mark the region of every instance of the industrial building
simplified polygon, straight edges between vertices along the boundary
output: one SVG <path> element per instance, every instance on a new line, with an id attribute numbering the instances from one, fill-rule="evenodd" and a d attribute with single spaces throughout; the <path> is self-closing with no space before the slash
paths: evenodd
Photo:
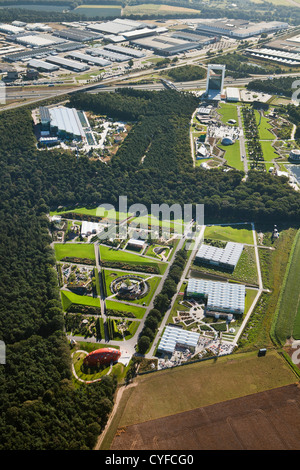
<path id="1" fill-rule="evenodd" d="M 38 34 L 36 33 L 30 34 L 26 33 L 28 34 L 23 34 L 15 36 L 11 39 L 20 44 L 25 45 L 23 46 L 37 47 L 41 47 L 50 46 L 64 42 L 65 42 L 65 40 L 60 38 L 57 38 L 51 35 L 47 34 Z"/>
<path id="2" fill-rule="evenodd" d="M 210 245 L 202 244 L 195 256 L 195 262 L 200 264 L 209 265 L 232 271 L 234 270 L 239 260 L 243 250 L 244 246 L 240 243 L 228 242 L 225 248 L 220 248 Z"/>
<path id="3" fill-rule="evenodd" d="M 70 52 L 67 56 L 67 57 L 94 65 L 98 66 L 103 67 L 110 65 L 111 65 L 111 62 L 105 59 L 100 58 L 85 54 L 79 53 L 81 52 L 73 51 L 75 52 Z"/>
<path id="4" fill-rule="evenodd" d="M 81 72 L 89 70 L 89 66 L 86 65 L 79 62 L 63 58 L 56 56 L 47 56 L 46 61 L 59 66 L 60 67 L 77 72 Z"/>
<path id="5" fill-rule="evenodd" d="M 195 300 L 199 300 L 205 304 L 205 313 L 208 314 L 230 314 L 243 315 L 245 308 L 245 298 L 246 292 L 245 285 L 233 283 L 213 281 L 205 279 L 198 279 L 190 278 L 186 290 L 186 296 Z"/>
<path id="6" fill-rule="evenodd" d="M 63 140 L 66 139 L 70 139 L 81 140 L 85 138 L 85 134 L 80 118 L 76 109 L 75 108 L 57 107 L 50 108 L 44 107 L 40 107 L 39 109 L 43 135 L 44 137 L 47 131 L 48 131 L 51 136 L 57 136 Z"/>
<path id="7" fill-rule="evenodd" d="M 167 326 L 164 331 L 158 347 L 157 352 L 161 354 L 173 354 L 177 347 L 188 349 L 192 352 L 194 352 L 197 346 L 200 337 L 199 333 L 188 331 L 175 326 Z"/>
<path id="8" fill-rule="evenodd" d="M 226 36 L 241 40 L 245 39 L 265 33 L 270 33 L 286 29 L 289 27 L 288 23 L 277 21 L 254 23 L 247 20 L 222 18 L 220 19 L 205 19 L 198 23 L 197 28 L 198 31 L 204 34 Z"/>
<path id="9" fill-rule="evenodd" d="M 30 50 L 26 49 L 20 52 L 5 55 L 3 59 L 10 62 L 27 61 L 33 58 L 44 58 L 49 55 L 55 53 L 55 50 L 52 45 L 51 47 L 43 47 L 31 49 Z"/>
<path id="10" fill-rule="evenodd" d="M 226 100 L 232 102 L 236 102 L 240 101 L 240 92 L 238 88 L 232 87 L 227 87 L 226 90 Z"/>
<path id="11" fill-rule="evenodd" d="M 264 59 L 269 61 L 273 61 L 285 65 L 296 66 L 300 65 L 300 53 L 294 52 L 289 52 L 281 50 L 266 48 L 268 47 L 263 47 L 265 48 L 246 49 L 246 53 L 251 56 L 262 60 Z"/>
<path id="12" fill-rule="evenodd" d="M 199 48 L 200 46 L 198 42 L 186 41 L 166 35 L 162 34 L 163 35 L 150 37 L 131 40 L 131 43 L 141 48 L 150 49 L 155 53 L 159 55 L 166 56 L 174 55 L 185 52 L 190 50 Z"/>
<path id="13" fill-rule="evenodd" d="M 111 44 L 109 45 L 104 46 L 104 49 L 118 54 L 123 54 L 129 56 L 133 58 L 141 58 L 145 57 L 146 54 L 141 51 L 136 50 L 131 47 L 118 46 L 118 45 Z"/>
<path id="14" fill-rule="evenodd" d="M 85 50 L 87 54 L 89 54 L 94 57 L 96 56 L 100 56 L 105 58 L 110 61 L 115 62 L 120 62 L 127 61 L 131 60 L 131 56 L 118 53 L 109 51 L 99 47 L 93 47 L 95 48 Z"/>
<path id="15" fill-rule="evenodd" d="M 0 23 L 0 32 L 11 35 L 25 32 L 25 30 L 23 27 L 15 26 L 11 24 L 8 24 Z"/>
<path id="16" fill-rule="evenodd" d="M 67 40 L 78 42 L 83 42 L 92 41 L 97 39 L 101 39 L 103 36 L 103 34 L 93 32 L 85 30 L 73 29 L 65 29 L 63 30 L 59 30 L 54 32 L 53 34 L 58 37 L 63 38 Z"/>
<path id="17" fill-rule="evenodd" d="M 36 69 L 42 72 L 46 72 L 50 73 L 59 70 L 59 67 L 53 64 L 48 63 L 44 61 L 35 59 L 33 59 L 28 62 L 28 66 L 31 68 Z"/>

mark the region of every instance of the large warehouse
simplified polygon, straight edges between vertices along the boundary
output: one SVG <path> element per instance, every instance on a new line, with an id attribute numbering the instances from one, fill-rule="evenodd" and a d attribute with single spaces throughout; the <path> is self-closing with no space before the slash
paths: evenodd
<path id="1" fill-rule="evenodd" d="M 195 263 L 209 265 L 232 271 L 234 270 L 239 260 L 243 250 L 243 244 L 231 242 L 228 242 L 225 248 L 220 248 L 210 245 L 202 244 L 197 253 L 195 257 Z"/>
<path id="2" fill-rule="evenodd" d="M 212 281 L 205 279 L 197 279 L 191 278 L 188 282 L 186 293 L 187 298 L 192 298 L 195 300 L 199 300 L 205 303 L 205 313 L 221 313 L 243 315 L 245 308 L 245 298 L 246 292 L 245 285 L 233 283 L 225 282 Z"/>
<path id="3" fill-rule="evenodd" d="M 187 331 L 175 326 L 167 326 L 160 341 L 157 351 L 158 353 L 173 354 L 176 347 L 182 347 L 191 350 L 193 353 L 199 341 L 200 334 L 198 333 Z"/>
<path id="4" fill-rule="evenodd" d="M 52 107 L 54 108 L 40 107 L 39 109 L 41 122 L 43 131 L 49 131 L 51 135 L 55 135 L 63 139 L 66 138 L 70 138 L 78 140 L 81 140 L 85 138 L 85 133 L 80 120 L 77 110 L 74 108 L 67 108 L 62 106 L 60 107 Z"/>
<path id="5" fill-rule="evenodd" d="M 238 39 L 245 39 L 265 33 L 269 33 L 278 31 L 289 28 L 288 23 L 277 21 L 255 23 L 240 19 L 214 18 L 205 19 L 198 23 L 197 28 L 198 31 L 209 35 L 218 35 L 227 36 Z"/>

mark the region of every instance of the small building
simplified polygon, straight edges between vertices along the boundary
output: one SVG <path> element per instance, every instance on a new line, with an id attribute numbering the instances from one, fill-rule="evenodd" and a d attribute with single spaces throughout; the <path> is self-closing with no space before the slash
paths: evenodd
<path id="1" fill-rule="evenodd" d="M 227 87 L 226 90 L 226 100 L 230 102 L 236 102 L 240 101 L 240 93 L 238 88 L 232 87 Z"/>
<path id="2" fill-rule="evenodd" d="M 98 232 L 99 232 L 99 224 L 97 223 L 92 222 L 88 221 L 83 221 L 81 227 L 81 235 L 84 236 L 89 236 Z"/>
<path id="3" fill-rule="evenodd" d="M 145 245 L 145 240 L 137 239 L 132 239 L 134 238 L 130 239 L 129 240 L 127 243 L 127 248 L 129 248 L 134 250 L 138 250 L 138 251 L 142 249 Z"/>
<path id="4" fill-rule="evenodd" d="M 300 150 L 298 149 L 295 149 L 291 150 L 291 151 L 289 155 L 289 159 L 292 161 L 299 162 L 300 160 Z"/>

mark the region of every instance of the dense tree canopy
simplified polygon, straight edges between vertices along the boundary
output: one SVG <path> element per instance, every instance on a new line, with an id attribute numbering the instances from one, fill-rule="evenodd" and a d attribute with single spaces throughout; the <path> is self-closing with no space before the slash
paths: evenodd
<path id="1" fill-rule="evenodd" d="M 288 186 L 285 178 L 274 178 L 268 174 L 251 171 L 245 183 L 242 172 L 216 170 L 206 171 L 200 168 L 193 168 L 190 153 L 189 126 L 191 115 L 198 103 L 194 96 L 173 91 L 149 92 L 125 90 L 116 94 L 76 95 L 71 101 L 71 105 L 101 113 L 107 113 L 119 119 L 129 119 L 134 126 L 110 164 L 105 165 L 100 161 L 91 161 L 86 157 L 76 158 L 73 154 L 62 150 L 40 151 L 36 147 L 30 110 L 25 108 L 0 113 L 0 188 L 1 192 L 0 211 L 0 339 L 5 341 L 7 348 L 7 365 L 0 365 L 0 449 L 79 449 L 92 448 L 111 408 L 116 384 L 113 376 L 89 387 L 74 388 L 71 381 L 70 352 L 63 331 L 63 317 L 49 234 L 47 212 L 62 205 L 68 207 L 106 203 L 117 204 L 119 195 L 128 195 L 128 204 L 140 202 L 146 205 L 168 203 L 205 203 L 205 222 L 233 220 L 294 224 L 300 219 L 300 196 Z M 165 311 L 183 266 L 184 259 L 179 256 L 156 303 L 156 311 Z M 154 312 L 143 335 L 149 339 L 157 322 Z"/>

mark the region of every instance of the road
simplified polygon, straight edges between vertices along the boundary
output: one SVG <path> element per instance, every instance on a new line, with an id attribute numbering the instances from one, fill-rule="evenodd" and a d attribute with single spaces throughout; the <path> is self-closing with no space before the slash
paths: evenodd
<path id="1" fill-rule="evenodd" d="M 243 162 L 244 166 L 244 171 L 247 179 L 248 167 L 248 163 L 246 150 L 245 143 L 245 136 L 244 136 L 242 120 L 241 113 L 241 107 L 237 105 L 238 125 L 241 130 L 241 133 L 239 138 L 240 152 L 241 158 Z"/>
<path id="2" fill-rule="evenodd" d="M 144 356 L 151 359 L 154 355 L 154 352 L 169 316 L 170 313 L 173 307 L 177 297 L 180 291 L 180 287 L 187 277 L 187 274 L 190 268 L 191 263 L 198 248 L 204 237 L 205 225 L 202 225 L 199 233 L 195 239 L 193 248 L 190 253 L 188 253 L 189 256 L 185 267 L 180 280 L 177 286 L 177 290 L 172 299 L 170 306 L 165 315 L 157 332 L 152 344 L 150 351 Z M 182 238 L 178 245 L 177 250 L 182 248 L 183 245 L 186 238 Z"/>

